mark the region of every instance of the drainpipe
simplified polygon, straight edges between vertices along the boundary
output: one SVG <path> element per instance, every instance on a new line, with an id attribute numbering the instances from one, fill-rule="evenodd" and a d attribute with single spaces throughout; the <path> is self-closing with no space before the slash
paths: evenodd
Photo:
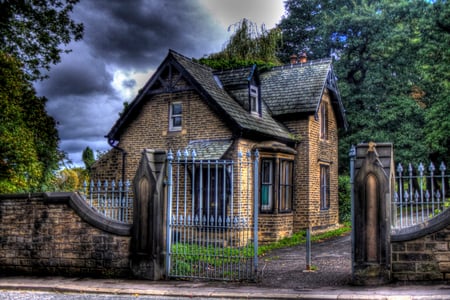
<path id="1" fill-rule="evenodd" d="M 108 144 L 113 148 L 119 150 L 122 154 L 122 183 L 125 184 L 125 179 L 126 157 L 127 153 L 124 149 L 117 146 L 117 142 L 119 141 L 112 139 L 108 138 Z"/>
<path id="2" fill-rule="evenodd" d="M 355 206 L 354 191 L 355 166 L 356 154 L 356 149 L 354 145 L 352 145 L 350 151 L 349 150 L 350 166 L 350 177 L 351 199 L 351 224 L 352 228 L 351 232 L 352 256 L 352 277 L 354 273 L 354 272 L 355 250 L 354 252 L 355 246 L 355 222 L 354 224 L 355 219 L 355 215 L 354 206 Z"/>

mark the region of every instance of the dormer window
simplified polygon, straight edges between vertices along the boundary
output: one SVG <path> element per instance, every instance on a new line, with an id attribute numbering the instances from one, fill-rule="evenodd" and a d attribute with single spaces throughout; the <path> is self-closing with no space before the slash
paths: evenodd
<path id="1" fill-rule="evenodd" d="M 261 110 L 260 107 L 259 95 L 259 91 L 258 87 L 254 85 L 250 85 L 249 92 L 250 109 L 251 113 L 258 115 L 260 115 Z"/>
<path id="2" fill-rule="evenodd" d="M 170 104 L 170 108 L 169 125 L 169 130 L 172 131 L 180 131 L 182 128 L 182 106 L 181 102 L 175 102 Z"/>

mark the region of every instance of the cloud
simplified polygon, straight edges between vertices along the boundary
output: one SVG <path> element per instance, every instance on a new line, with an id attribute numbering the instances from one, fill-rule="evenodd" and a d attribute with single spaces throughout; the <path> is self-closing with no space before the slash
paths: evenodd
<path id="1" fill-rule="evenodd" d="M 105 151 L 111 149 L 104 138 L 116 121 L 125 101 L 130 102 L 148 79 L 167 54 L 169 47 L 189 57 L 200 57 L 221 50 L 229 35 L 225 28 L 236 21 L 223 25 L 234 14 L 229 5 L 240 6 L 233 3 L 226 6 L 227 1 L 210 0 L 213 5 L 206 5 L 209 0 L 179 0 L 175 1 L 143 0 L 126 1 L 122 0 L 81 0 L 74 8 L 73 19 L 84 24 L 85 32 L 83 40 L 67 45 L 73 51 L 63 56 L 61 63 L 53 67 L 49 73 L 49 79 L 34 84 L 38 93 L 48 98 L 47 111 L 59 122 L 58 129 L 61 141 L 60 149 L 69 153 L 69 157 L 78 165 L 82 165 L 81 152 L 88 146 L 94 150 Z M 254 3 L 252 9 L 261 12 L 261 7 L 265 7 L 266 12 L 273 15 L 273 11 L 262 2 L 271 4 L 274 0 L 241 0 Z"/>

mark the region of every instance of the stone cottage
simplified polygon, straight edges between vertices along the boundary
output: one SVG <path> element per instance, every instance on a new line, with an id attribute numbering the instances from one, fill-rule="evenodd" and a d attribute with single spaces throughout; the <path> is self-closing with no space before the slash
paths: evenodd
<path id="1" fill-rule="evenodd" d="M 233 70 L 217 71 L 196 62 L 170 49 L 168 54 L 128 108 L 123 112 L 106 137 L 113 148 L 98 161 L 93 168 L 93 179 L 120 179 L 124 170 L 124 177 L 132 179 L 138 166 L 143 149 L 194 149 L 198 152 L 197 160 L 224 159 L 236 159 L 238 151 L 259 151 L 258 205 L 259 209 L 259 239 L 263 242 L 274 241 L 310 226 L 314 229 L 327 229 L 338 225 L 338 129 L 347 127 L 345 113 L 338 90 L 331 60 L 299 61 L 294 57 L 290 64 L 261 71 L 255 66 Z"/>

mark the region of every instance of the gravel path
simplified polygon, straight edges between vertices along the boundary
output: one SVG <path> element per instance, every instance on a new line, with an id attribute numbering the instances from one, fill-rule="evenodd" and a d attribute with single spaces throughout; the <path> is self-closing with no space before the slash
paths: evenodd
<path id="1" fill-rule="evenodd" d="M 330 239 L 325 241 L 312 243 L 311 252 L 311 264 L 315 270 L 306 273 L 306 249 L 305 245 L 301 245 L 293 247 L 275 250 L 263 257 L 259 258 L 259 268 L 263 274 L 259 285 L 266 287 L 279 288 L 288 288 L 302 290 L 323 287 L 333 287 L 349 285 L 351 281 L 351 239 L 349 233 L 347 235 Z"/>

